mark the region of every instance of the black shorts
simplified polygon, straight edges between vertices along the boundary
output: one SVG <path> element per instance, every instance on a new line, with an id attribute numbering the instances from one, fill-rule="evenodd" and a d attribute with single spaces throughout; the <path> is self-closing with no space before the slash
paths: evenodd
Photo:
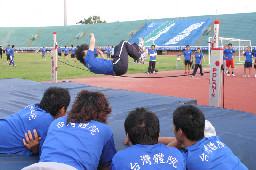
<path id="1" fill-rule="evenodd" d="M 98 54 L 94 54 L 94 57 L 98 57 Z"/>
<path id="2" fill-rule="evenodd" d="M 254 68 L 256 69 L 256 64 L 254 64 Z"/>
<path id="3" fill-rule="evenodd" d="M 191 65 L 191 64 L 190 60 L 185 60 L 185 65 Z"/>
<path id="4" fill-rule="evenodd" d="M 7 60 L 10 60 L 10 54 L 6 54 L 7 56 Z"/>
<path id="5" fill-rule="evenodd" d="M 251 68 L 252 66 L 252 62 L 245 62 L 244 67 L 245 68 Z"/>
<path id="6" fill-rule="evenodd" d="M 61 56 L 63 54 L 59 53 L 58 52 L 58 56 Z"/>
<path id="7" fill-rule="evenodd" d="M 110 57 L 110 54 L 107 54 L 107 57 Z"/>
<path id="8" fill-rule="evenodd" d="M 68 56 L 68 54 L 64 54 L 64 56 Z"/>
<path id="9" fill-rule="evenodd" d="M 75 58 L 75 54 L 71 54 L 71 58 Z"/>

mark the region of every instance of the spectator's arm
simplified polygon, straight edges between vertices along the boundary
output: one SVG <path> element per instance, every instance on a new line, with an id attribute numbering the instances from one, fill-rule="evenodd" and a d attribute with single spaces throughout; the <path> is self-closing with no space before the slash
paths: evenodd
<path id="1" fill-rule="evenodd" d="M 171 142 L 176 141 L 176 138 L 172 137 L 159 137 L 158 139 L 158 143 L 161 143 L 167 145 L 170 143 L 173 143 Z"/>
<path id="2" fill-rule="evenodd" d="M 28 133 L 25 133 L 25 139 L 23 139 L 23 142 L 24 146 L 28 147 L 26 148 L 30 150 L 36 155 L 39 153 L 39 148 L 41 137 L 39 137 L 36 130 L 34 129 L 33 131 L 35 139 L 34 139 L 30 130 L 29 129 Z"/>

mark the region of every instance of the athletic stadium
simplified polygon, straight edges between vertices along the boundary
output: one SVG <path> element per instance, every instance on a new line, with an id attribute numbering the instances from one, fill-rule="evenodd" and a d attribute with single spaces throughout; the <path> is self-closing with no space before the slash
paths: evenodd
<path id="1" fill-rule="evenodd" d="M 16 67 L 8 67 L 4 53 L 1 62 L 1 72 L 9 72 L 0 76 L 0 118 L 2 119 L 16 112 L 33 103 L 38 103 L 41 99 L 45 90 L 53 85 L 69 90 L 71 97 L 71 101 L 67 110 L 70 110 L 77 94 L 82 90 L 99 91 L 106 95 L 112 108 L 112 112 L 108 119 L 108 125 L 113 132 L 115 146 L 117 151 L 125 149 L 129 146 L 122 144 L 126 136 L 124 125 L 124 121 L 129 112 L 138 107 L 143 107 L 155 113 L 159 119 L 160 125 L 160 137 L 174 137 L 172 119 L 173 111 L 180 106 L 188 104 L 197 106 L 204 114 L 206 119 L 210 121 L 215 128 L 216 133 L 248 169 L 256 169 L 255 155 L 256 151 L 256 120 L 255 91 L 256 80 L 253 76 L 249 78 L 242 78 L 244 61 L 245 61 L 243 54 L 251 45 L 253 53 L 256 49 L 256 13 L 245 13 L 197 16 L 174 18 L 153 19 L 133 21 L 61 26 L 39 27 L 0 27 L 0 45 L 5 49 L 9 45 L 16 45 L 15 61 Z M 97 45 L 103 52 L 107 50 L 107 45 L 115 46 L 122 40 L 132 43 L 140 44 L 139 39 L 143 37 L 145 48 L 150 49 L 152 44 L 156 45 L 157 55 L 156 67 L 158 71 L 157 74 L 146 74 L 148 65 L 148 57 L 145 64 L 134 64 L 133 59 L 129 59 L 129 68 L 127 73 L 121 76 L 99 75 L 92 73 L 79 62 L 66 61 L 61 58 L 58 62 L 58 83 L 51 83 L 51 58 L 54 41 L 52 36 L 55 31 L 57 44 L 63 50 L 65 46 L 69 48 L 90 42 L 89 34 L 94 33 Z M 235 59 L 235 77 L 224 76 L 222 81 L 223 85 L 222 101 L 220 107 L 209 106 L 209 89 L 211 80 L 210 59 L 212 37 L 214 37 L 214 24 L 216 19 L 220 21 L 219 47 L 223 48 L 225 44 L 232 43 L 234 48 L 237 52 Z M 199 47 L 204 55 L 203 64 L 204 77 L 197 76 L 193 77 L 184 73 L 184 65 L 178 58 L 180 52 L 184 49 L 190 44 L 192 51 L 196 51 Z M 13 154 L 0 154 L 0 169 L 20 169 L 39 161 L 39 155 L 25 156 Z M 41 51 L 44 46 L 46 50 L 46 61 L 41 61 Z M 254 67 L 251 72 L 254 76 Z"/>

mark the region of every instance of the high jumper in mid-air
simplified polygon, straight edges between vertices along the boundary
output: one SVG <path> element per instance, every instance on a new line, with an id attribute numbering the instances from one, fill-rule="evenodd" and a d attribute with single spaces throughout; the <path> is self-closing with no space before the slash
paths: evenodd
<path id="1" fill-rule="evenodd" d="M 144 43 L 143 39 L 140 39 L 140 48 L 136 43 L 132 44 L 131 44 L 127 41 L 121 41 L 114 49 L 114 59 L 112 60 L 108 60 L 104 59 L 104 54 L 99 48 L 98 52 L 103 57 L 101 58 L 94 57 L 95 39 L 94 35 L 92 32 L 90 35 L 90 45 L 84 44 L 78 46 L 75 52 L 76 56 L 77 59 L 83 64 L 92 72 L 96 74 L 102 74 L 109 75 L 120 76 L 126 73 L 128 69 L 128 55 L 134 59 L 138 59 L 139 60 L 141 59 L 141 55 L 140 51 L 143 47 Z"/>

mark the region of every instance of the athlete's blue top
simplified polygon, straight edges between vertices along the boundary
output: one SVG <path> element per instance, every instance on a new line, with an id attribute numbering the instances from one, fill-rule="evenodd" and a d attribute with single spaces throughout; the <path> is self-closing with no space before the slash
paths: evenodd
<path id="1" fill-rule="evenodd" d="M 59 48 L 58 51 L 58 53 L 61 53 L 62 51 L 63 50 Z"/>
<path id="2" fill-rule="evenodd" d="M 189 60 L 190 61 L 191 60 L 192 52 L 191 50 L 186 50 L 182 52 L 184 54 L 185 58 L 185 60 Z"/>
<path id="3" fill-rule="evenodd" d="M 6 52 L 6 54 L 10 54 L 9 50 L 11 49 L 7 47 L 5 50 Z"/>
<path id="4" fill-rule="evenodd" d="M 44 55 L 46 53 L 46 49 L 42 49 L 42 54 Z"/>
<path id="5" fill-rule="evenodd" d="M 110 46 L 107 50 L 107 54 L 110 54 L 111 53 L 111 49 Z"/>
<path id="6" fill-rule="evenodd" d="M 223 60 L 226 60 L 227 58 L 227 51 L 224 50 L 223 53 Z"/>
<path id="7" fill-rule="evenodd" d="M 14 49 L 11 48 L 9 51 L 10 52 L 10 56 L 14 57 Z"/>
<path id="8" fill-rule="evenodd" d="M 97 48 L 94 48 L 94 54 L 98 54 Z"/>
<path id="9" fill-rule="evenodd" d="M 90 71 L 96 74 L 102 74 L 109 75 L 113 75 L 113 65 L 112 60 L 108 60 L 101 58 L 94 57 L 94 51 L 88 50 L 84 60 L 84 63 L 85 65 L 89 70 Z"/>
<path id="10" fill-rule="evenodd" d="M 252 62 L 252 58 L 253 52 L 246 52 L 242 55 L 246 56 L 246 61 L 244 62 Z"/>
<path id="11" fill-rule="evenodd" d="M 228 57 L 228 60 L 232 60 L 233 58 L 232 59 L 233 53 L 236 53 L 234 49 L 225 49 L 224 52 L 226 55 L 224 56 Z"/>
<path id="12" fill-rule="evenodd" d="M 150 49 L 149 53 L 150 57 L 150 61 L 156 61 L 157 51 L 155 50 Z"/>
<path id="13" fill-rule="evenodd" d="M 196 170 L 216 169 L 221 170 L 232 170 L 245 170 L 247 169 L 244 164 L 240 161 L 238 157 L 235 156 L 232 152 L 222 141 L 218 136 L 213 136 L 209 138 L 204 138 L 199 141 L 193 145 L 186 148 L 184 155 L 185 159 L 186 159 L 187 169 Z"/>
<path id="14" fill-rule="evenodd" d="M 203 58 L 203 54 L 202 53 L 198 53 L 196 52 L 195 56 L 196 62 L 195 60 L 195 64 L 202 64 L 201 61 Z"/>
<path id="15" fill-rule="evenodd" d="M 75 54 L 75 48 L 73 47 L 70 49 L 71 53 L 71 54 Z"/>
<path id="16" fill-rule="evenodd" d="M 111 169 L 113 170 L 134 169 L 139 169 L 152 170 L 159 169 L 163 170 L 168 169 L 172 170 L 176 169 L 177 170 L 185 170 L 186 168 L 185 161 L 182 154 L 181 153 L 178 149 L 172 147 L 168 147 L 164 144 L 158 143 L 159 144 L 151 145 L 139 145 L 141 144 L 134 145 L 124 150 L 118 152 L 114 157 L 112 161 Z"/>
<path id="17" fill-rule="evenodd" d="M 67 126 L 67 117 L 65 116 L 57 119 L 50 125 L 48 133 L 46 139 L 42 148 L 42 153 L 40 158 L 40 162 L 54 162 L 63 163 L 74 167 L 80 170 L 88 169 L 89 170 L 97 170 L 98 164 L 102 167 L 106 167 L 111 165 L 112 159 L 116 152 L 113 137 L 113 132 L 106 124 L 98 122 L 93 120 L 87 123 L 69 123 Z"/>
<path id="18" fill-rule="evenodd" d="M 25 133 L 29 133 L 28 132 L 29 129 L 33 135 L 33 130 L 35 129 L 40 137 L 42 138 L 40 142 L 39 155 L 41 152 L 41 148 L 44 142 L 48 129 L 49 126 L 54 119 L 50 113 L 48 113 L 37 106 L 37 104 L 32 105 L 28 106 L 22 110 L 3 119 L 0 119 L 0 153 L 15 154 L 28 156 L 33 154 L 32 152 L 25 147 L 23 143 L 23 139 L 25 139 Z"/>
<path id="19" fill-rule="evenodd" d="M 68 48 L 64 48 L 64 54 L 68 54 L 69 50 Z"/>

